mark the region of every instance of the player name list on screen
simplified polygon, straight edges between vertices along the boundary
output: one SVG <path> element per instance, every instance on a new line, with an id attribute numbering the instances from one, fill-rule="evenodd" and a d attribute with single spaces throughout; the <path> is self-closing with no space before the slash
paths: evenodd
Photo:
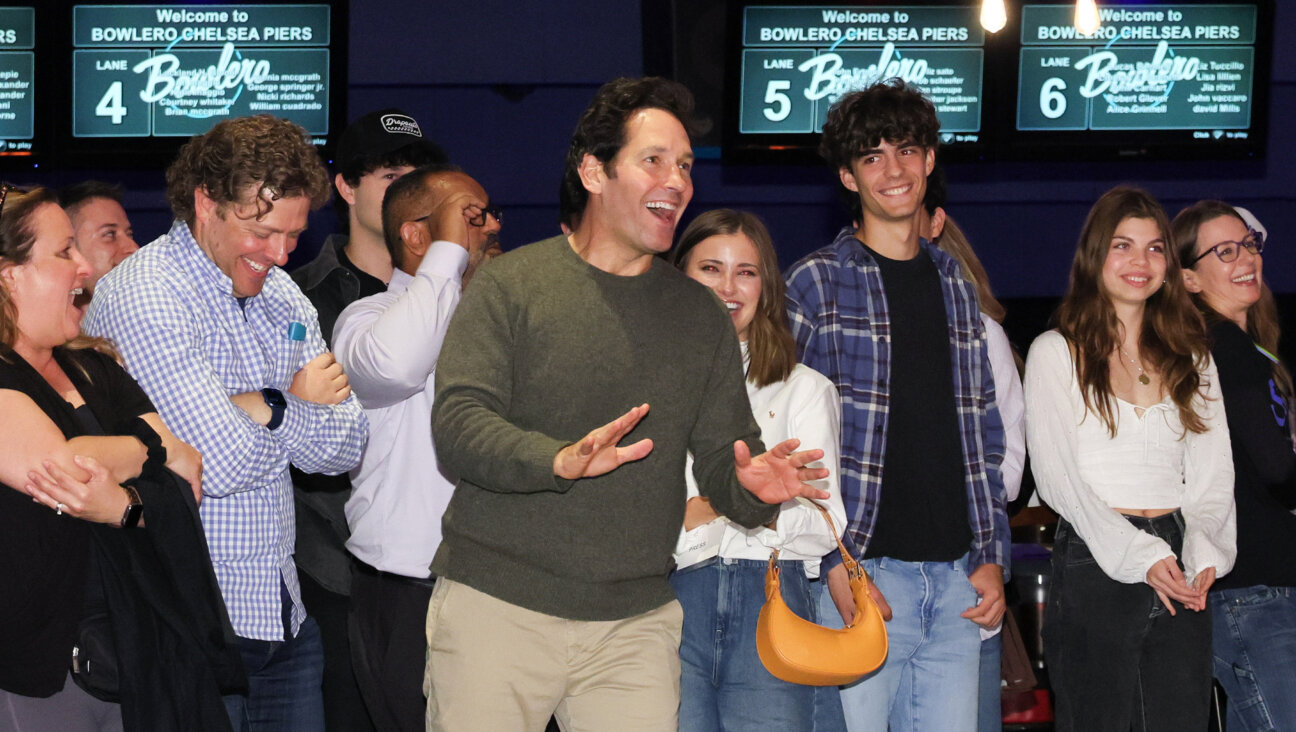
<path id="1" fill-rule="evenodd" d="M 2 7 L 0 11 L 0 154 L 11 155 L 29 154 L 33 151 L 35 96 L 35 9 L 31 7 Z"/>
<path id="2" fill-rule="evenodd" d="M 201 134 L 222 119 L 266 112 L 295 121 L 313 135 L 328 134 L 330 70 L 330 8 L 326 5 L 260 4 L 200 5 L 160 4 L 156 5 L 80 5 L 73 8 L 73 135 L 77 137 L 174 137 Z"/>
<path id="3" fill-rule="evenodd" d="M 748 6 L 743 13 L 739 131 L 746 134 L 787 133 L 811 133 L 821 131 L 829 106 L 844 94 L 896 76 L 920 88 L 935 104 L 944 142 L 977 142 L 981 128 L 985 36 L 972 6 Z"/>
<path id="4" fill-rule="evenodd" d="M 1020 130 L 1193 130 L 1194 136 L 1206 139 L 1245 139 L 1252 122 L 1258 9 L 1255 5 L 1100 5 L 1102 25 L 1094 35 L 1082 35 L 1073 27 L 1068 6 L 1023 6 L 1017 125 Z"/>

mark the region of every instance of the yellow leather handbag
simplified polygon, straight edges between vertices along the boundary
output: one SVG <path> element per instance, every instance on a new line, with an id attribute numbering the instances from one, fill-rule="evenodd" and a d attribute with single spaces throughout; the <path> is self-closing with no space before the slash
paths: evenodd
<path id="1" fill-rule="evenodd" d="M 778 551 L 773 549 L 766 577 L 766 601 L 759 614 L 757 629 L 757 650 L 763 665 L 775 677 L 792 683 L 820 686 L 848 684 L 877 669 L 885 660 L 888 650 L 887 630 L 879 608 L 868 591 L 869 580 L 863 569 L 837 538 L 837 544 L 849 577 L 857 614 L 844 629 L 832 629 L 812 623 L 796 615 L 782 599 L 777 561 Z M 820 504 L 814 503 L 828 522 L 834 537 L 838 536 L 830 515 Z"/>

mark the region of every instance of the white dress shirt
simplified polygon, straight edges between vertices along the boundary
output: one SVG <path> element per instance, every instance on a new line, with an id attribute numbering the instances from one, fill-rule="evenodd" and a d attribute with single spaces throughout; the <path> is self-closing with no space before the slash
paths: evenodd
<path id="1" fill-rule="evenodd" d="M 382 571 L 418 578 L 428 578 L 430 563 L 440 543 L 442 517 L 456 484 L 438 465 L 431 435 L 435 369 L 448 323 L 459 302 L 469 253 L 462 247 L 449 241 L 434 241 L 413 277 L 397 268 L 385 292 L 355 301 L 340 314 L 334 330 L 335 354 L 370 421 L 370 440 L 359 467 L 352 474 L 352 495 L 344 507 L 351 533 L 347 548 L 356 558 Z"/>
<path id="2" fill-rule="evenodd" d="M 1085 409 L 1069 347 L 1063 335 L 1051 330 L 1037 338 L 1029 351 L 1026 376 L 1027 433 L 1038 489 L 1044 501 L 1072 524 L 1106 575 L 1125 584 L 1145 581 L 1147 570 L 1159 560 L 1174 555 L 1166 541 L 1134 527 L 1113 508 L 1152 509 L 1180 508 L 1186 525 L 1181 560 L 1189 583 L 1200 570 L 1214 566 L 1218 577 L 1228 573 L 1236 556 L 1236 521 L 1233 494 L 1233 464 L 1227 424 L 1214 361 L 1202 373 L 1202 395 L 1195 398 L 1195 408 L 1208 429 L 1201 434 L 1186 431 L 1170 398 L 1144 409 L 1116 399 L 1117 431 L 1113 437 L 1097 415 Z"/>
<path id="3" fill-rule="evenodd" d="M 995 389 L 995 397 L 1004 429 L 1006 450 L 1001 469 L 1007 502 L 1015 500 L 1019 494 L 1024 470 L 1026 450 L 1025 400 L 1023 386 L 1011 345 L 1001 325 L 982 313 L 981 318 L 987 337 L 987 351 L 992 370 Z"/>
<path id="4" fill-rule="evenodd" d="M 759 389 L 748 381 L 747 390 L 754 416 L 761 430 L 761 438 L 767 449 L 787 439 L 796 438 L 801 441 L 800 449 L 823 449 L 824 457 L 816 466 L 826 467 L 830 472 L 827 478 L 808 483 L 831 494 L 823 503 L 832 517 L 838 537 L 844 529 L 846 519 L 839 484 L 839 462 L 841 407 L 837 390 L 827 378 L 806 366 L 798 363 L 786 380 Z M 808 577 L 817 577 L 820 557 L 831 551 L 837 551 L 836 541 L 820 511 L 803 499 L 783 503 L 774 531 L 766 527 L 746 529 L 722 517 L 690 531 L 682 531 L 675 554 L 677 566 L 684 567 L 717 555 L 732 559 L 768 560 L 772 548 L 780 549 L 780 560 L 804 560 Z M 699 496 L 690 455 L 686 469 L 687 498 Z M 744 363 L 747 359 L 746 346 L 743 342 Z"/>

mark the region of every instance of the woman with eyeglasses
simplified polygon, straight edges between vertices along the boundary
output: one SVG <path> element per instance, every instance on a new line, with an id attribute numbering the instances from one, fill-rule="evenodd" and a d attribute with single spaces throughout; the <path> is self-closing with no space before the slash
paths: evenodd
<path id="1" fill-rule="evenodd" d="M 1235 554 L 1232 460 L 1216 371 L 1208 353 L 1201 320 L 1187 296 L 1164 211 L 1146 191 L 1122 186 L 1105 193 L 1091 209 L 1081 234 L 1067 292 L 1056 314 L 1057 328 L 1038 337 L 1029 350 L 1025 380 L 1028 446 L 1040 496 L 1060 515 L 1052 559 L 1051 587 L 1043 627 L 1045 652 L 1055 699 L 1057 732 L 1104 730 L 1204 730 L 1207 722 L 1211 672 L 1211 626 L 1205 595 L 1216 579 L 1231 570 Z"/>
<path id="2" fill-rule="evenodd" d="M 1213 615 L 1214 672 L 1227 695 L 1228 730 L 1296 730 L 1296 694 L 1292 694 L 1296 670 L 1296 515 L 1296 455 L 1293 451 L 1290 406 L 1293 394 L 1291 374 L 1276 356 L 1280 333 L 1276 303 L 1262 276 L 1265 233 L 1254 219 L 1249 223 L 1242 212 L 1220 201 L 1206 200 L 1184 209 L 1173 221 L 1173 232 L 1184 266 L 1183 279 L 1209 327 L 1212 357 L 1217 365 L 1232 443 L 1238 534 L 1237 559 L 1232 573 L 1214 584 L 1208 597 Z"/>
<path id="3" fill-rule="evenodd" d="M 0 626 L 0 728 L 22 732 L 63 730 L 188 729 L 229 729 L 207 652 L 226 625 L 194 502 L 202 485 L 199 454 L 172 436 L 141 389 L 118 364 L 108 343 L 79 335 L 83 310 L 77 298 L 91 269 L 73 243 L 73 226 L 52 192 L 40 187 L 25 192 L 0 186 L 0 434 Z M 108 692 L 97 669 L 108 669 Z M 193 615 L 202 614 L 212 624 L 203 626 Z M 173 552 L 175 565 L 159 558 Z M 179 571 L 164 576 L 162 564 Z M 201 584 L 203 567 L 211 581 Z"/>
<path id="4" fill-rule="evenodd" d="M 799 501 L 786 502 L 773 525 L 751 530 L 721 517 L 699 493 L 690 465 L 686 472 L 688 494 L 683 531 L 675 555 L 677 570 L 669 577 L 684 611 L 680 656 L 682 669 L 679 729 L 684 732 L 716 732 L 729 729 L 778 731 L 808 729 L 814 724 L 817 688 L 780 681 L 765 669 L 756 652 L 756 624 L 765 596 L 765 576 L 772 549 L 779 549 L 780 582 L 784 600 L 797 615 L 815 621 L 815 604 L 810 579 L 818 576 L 820 557 L 836 548 L 836 537 L 845 527 L 845 513 L 838 485 L 840 403 L 836 389 L 826 377 L 796 362 L 795 345 L 787 323 L 784 280 L 779 273 L 776 253 L 765 225 L 754 214 L 724 209 L 704 212 L 685 229 L 671 259 L 687 275 L 713 290 L 732 318 L 742 348 L 749 400 L 766 445 L 797 437 L 805 448 L 822 448 L 829 477 L 812 483 L 832 495 L 824 504 L 835 523 L 832 531 L 820 510 Z M 821 713 L 843 726 L 835 686 L 820 692 Z"/>

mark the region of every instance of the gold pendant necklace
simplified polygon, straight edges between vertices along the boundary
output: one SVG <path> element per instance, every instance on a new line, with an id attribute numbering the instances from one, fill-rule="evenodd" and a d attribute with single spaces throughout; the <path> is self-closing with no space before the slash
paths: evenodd
<path id="1" fill-rule="evenodd" d="M 1137 360 L 1130 358 L 1128 354 L 1122 346 L 1118 346 L 1119 351 L 1123 357 L 1127 359 L 1130 363 L 1138 368 L 1139 373 L 1138 380 L 1142 385 L 1150 385 L 1150 377 L 1146 374 L 1144 369 L 1141 364 L 1141 360 Z"/>

